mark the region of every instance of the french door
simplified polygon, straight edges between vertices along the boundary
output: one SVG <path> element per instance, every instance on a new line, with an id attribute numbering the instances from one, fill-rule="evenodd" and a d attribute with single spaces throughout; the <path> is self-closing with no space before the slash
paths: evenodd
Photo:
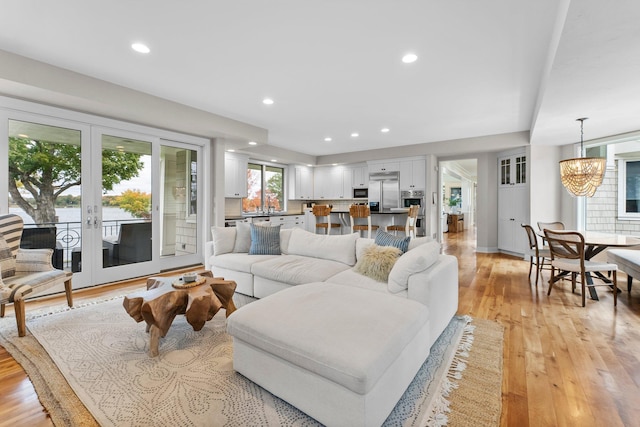
<path id="1" fill-rule="evenodd" d="M 90 124 L 25 112 L 0 109 L 0 134 L 5 136 L 0 143 L 0 173 L 9 179 L 0 180 L 0 212 L 16 213 L 24 219 L 23 247 L 49 247 L 55 251 L 52 260 L 54 267 L 74 272 L 73 287 L 78 288 L 156 273 L 162 270 L 203 262 L 200 250 L 202 188 L 198 186 L 199 161 L 202 157 L 201 146 L 162 138 L 153 134 Z"/>

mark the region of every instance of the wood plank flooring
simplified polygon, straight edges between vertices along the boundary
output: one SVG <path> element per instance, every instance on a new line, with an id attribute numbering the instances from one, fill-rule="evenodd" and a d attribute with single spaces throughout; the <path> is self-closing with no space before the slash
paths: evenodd
<path id="1" fill-rule="evenodd" d="M 444 252 L 458 257 L 460 290 L 459 313 L 500 322 L 505 328 L 502 426 L 640 426 L 640 283 L 635 282 L 630 295 L 626 290 L 626 276 L 619 273 L 619 284 L 623 292 L 618 295 L 618 307 L 614 310 L 612 292 L 598 287 L 600 301 L 587 300 L 587 307 L 581 307 L 580 293 L 571 294 L 570 281 L 560 282 L 547 297 L 548 270 L 543 272 L 543 279 L 536 286 L 528 281 L 528 262 L 516 257 L 500 254 L 476 254 L 473 230 L 459 233 L 446 233 L 443 245 Z M 38 401 L 30 382 L 18 364 L 0 346 L 0 426 L 51 426 L 50 422 Z M 74 292 L 74 303 L 79 304 L 94 297 L 121 295 L 141 286 L 142 279 L 124 283 Z M 64 303 L 64 296 L 27 302 L 26 311 L 54 303 Z M 12 308 L 7 306 L 7 317 L 0 321 L 15 323 Z"/>

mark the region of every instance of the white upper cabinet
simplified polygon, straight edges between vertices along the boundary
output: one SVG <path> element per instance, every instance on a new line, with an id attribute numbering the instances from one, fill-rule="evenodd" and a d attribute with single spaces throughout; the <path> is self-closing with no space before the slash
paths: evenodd
<path id="1" fill-rule="evenodd" d="M 368 162 L 368 167 L 369 173 L 384 172 L 394 172 L 400 171 L 400 161 L 384 161 L 380 162 L 376 161 L 374 162 Z"/>
<path id="2" fill-rule="evenodd" d="M 518 154 L 509 156 L 501 157 L 498 160 L 499 175 L 498 184 L 500 187 L 505 186 L 526 186 L 527 182 L 527 159 L 525 153 Z"/>
<path id="3" fill-rule="evenodd" d="M 425 190 L 425 185 L 426 176 L 425 174 L 426 164 L 424 159 L 420 159 L 416 160 L 404 160 L 400 162 L 400 190 Z"/>
<path id="4" fill-rule="evenodd" d="M 225 197 L 232 198 L 242 198 L 247 197 L 247 178 L 248 156 L 225 152 Z"/>
<path id="5" fill-rule="evenodd" d="M 356 166 L 352 168 L 352 188 L 368 188 L 369 176 L 369 169 L 365 164 L 360 166 Z"/>
<path id="6" fill-rule="evenodd" d="M 314 175 L 313 168 L 305 166 L 294 166 L 292 175 L 294 179 L 289 181 L 293 185 L 290 189 L 290 199 L 303 200 L 309 200 L 314 198 Z"/>
<path id="7" fill-rule="evenodd" d="M 327 167 L 318 167 L 314 169 L 314 198 L 320 200 L 329 200 L 342 198 L 344 192 L 343 181 L 343 172 L 344 168 L 340 166 L 331 166 Z"/>

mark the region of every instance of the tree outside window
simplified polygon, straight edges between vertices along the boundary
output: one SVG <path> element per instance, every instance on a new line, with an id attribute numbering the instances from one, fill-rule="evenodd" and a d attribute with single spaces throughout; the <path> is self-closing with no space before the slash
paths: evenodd
<path id="1" fill-rule="evenodd" d="M 271 206 L 275 212 L 284 210 L 284 168 L 264 164 L 254 163 L 249 163 L 247 171 L 248 197 L 243 199 L 242 203 L 244 212 L 268 211 Z"/>

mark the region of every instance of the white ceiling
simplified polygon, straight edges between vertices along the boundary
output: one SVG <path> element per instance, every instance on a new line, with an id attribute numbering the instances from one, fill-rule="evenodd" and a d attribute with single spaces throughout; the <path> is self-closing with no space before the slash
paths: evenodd
<path id="1" fill-rule="evenodd" d="M 314 156 L 530 130 L 533 144 L 564 144 L 579 141 L 578 117 L 591 117 L 585 124 L 585 140 L 640 130 L 640 1 L 562 0 L 417 0 L 395 1 L 385 0 L 315 1 L 293 0 L 174 1 L 142 0 L 98 3 L 84 0 L 37 1 L 33 0 L 3 0 L 0 34 L 0 49 L 268 129 L 270 144 Z M 151 54 L 137 54 L 128 47 L 137 40 L 149 44 Z M 404 53 L 415 52 L 419 59 L 411 65 L 400 62 Z M 267 107 L 260 101 L 265 97 L 273 97 L 275 104 Z M 379 131 L 384 126 L 391 129 L 386 135 Z"/>

